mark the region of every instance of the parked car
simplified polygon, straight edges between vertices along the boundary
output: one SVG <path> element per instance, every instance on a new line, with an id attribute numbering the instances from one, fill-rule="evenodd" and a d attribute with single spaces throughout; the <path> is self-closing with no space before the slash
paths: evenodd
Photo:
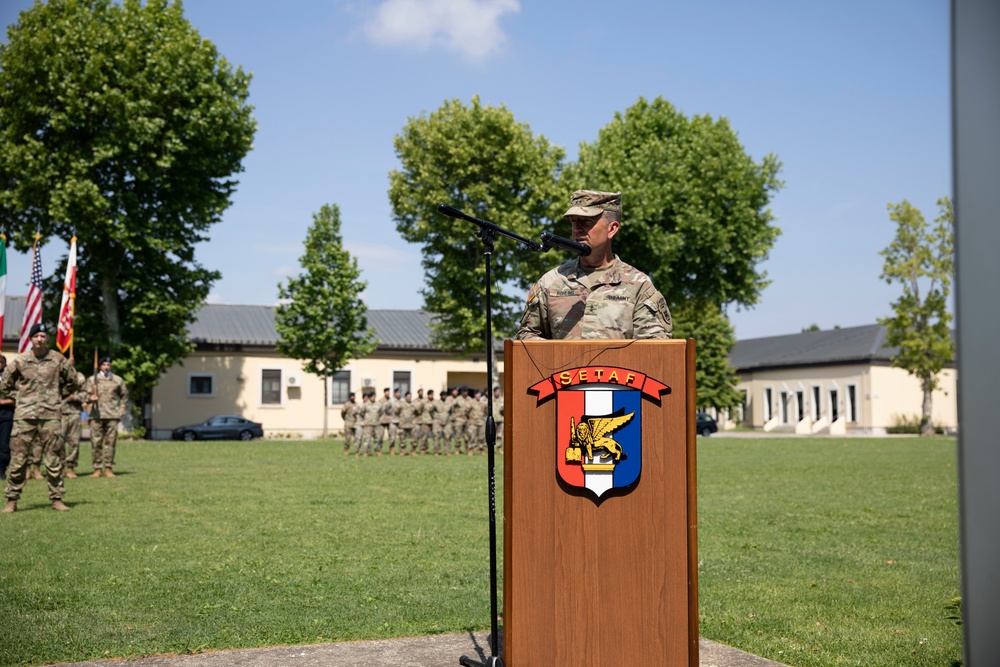
<path id="1" fill-rule="evenodd" d="M 697 418 L 697 423 L 696 425 L 697 433 L 706 437 L 718 431 L 718 426 L 716 420 L 705 412 L 698 412 L 696 416 Z"/>
<path id="2" fill-rule="evenodd" d="M 239 416 L 231 415 L 214 416 L 203 423 L 199 424 L 181 426 L 173 430 L 172 439 L 190 441 L 205 439 L 239 440 L 248 441 L 254 438 L 263 438 L 264 434 L 262 424 L 251 421 Z"/>

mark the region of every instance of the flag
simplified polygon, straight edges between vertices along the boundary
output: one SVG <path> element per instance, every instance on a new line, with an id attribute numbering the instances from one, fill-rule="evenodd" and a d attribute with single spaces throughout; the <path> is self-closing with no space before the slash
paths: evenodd
<path id="1" fill-rule="evenodd" d="M 33 255 L 31 277 L 25 307 L 18 349 L 19 354 L 28 351 L 31 347 L 30 330 L 33 325 L 42 321 L 42 271 L 38 243 L 40 236 L 36 235 L 35 243 L 33 249 Z"/>
<path id="2" fill-rule="evenodd" d="M 6 297 L 6 277 L 7 273 L 6 250 L 6 237 L 0 233 L 0 351 L 2 351 L 2 337 Z"/>
<path id="3" fill-rule="evenodd" d="M 76 243 L 77 239 L 74 235 L 71 241 L 61 304 L 59 314 L 56 345 L 64 355 L 70 348 L 73 340 L 73 325 L 75 306 L 76 260 Z"/>

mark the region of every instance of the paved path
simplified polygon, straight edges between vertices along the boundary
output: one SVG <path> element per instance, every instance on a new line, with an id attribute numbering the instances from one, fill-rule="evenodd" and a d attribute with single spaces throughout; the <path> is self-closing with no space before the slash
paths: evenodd
<path id="1" fill-rule="evenodd" d="M 193 655 L 171 656 L 157 656 L 126 661 L 121 659 L 68 663 L 63 663 L 63 667 L 111 667 L 118 664 L 133 667 L 399 667 L 457 667 L 462 655 L 481 661 L 489 654 L 488 633 L 470 633 L 411 638 L 333 643 L 300 646 L 218 651 Z M 781 664 L 701 638 L 699 655 L 701 667 L 783 667 Z M 651 657 L 650 665 L 657 664 Z"/>

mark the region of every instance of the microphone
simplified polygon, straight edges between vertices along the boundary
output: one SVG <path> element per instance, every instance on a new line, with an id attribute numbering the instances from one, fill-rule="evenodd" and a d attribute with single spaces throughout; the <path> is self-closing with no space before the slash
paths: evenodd
<path id="1" fill-rule="evenodd" d="M 593 249 L 588 245 L 545 232 L 541 232 L 540 237 L 543 244 L 547 247 L 555 247 L 572 253 L 578 256 L 589 256 Z"/>

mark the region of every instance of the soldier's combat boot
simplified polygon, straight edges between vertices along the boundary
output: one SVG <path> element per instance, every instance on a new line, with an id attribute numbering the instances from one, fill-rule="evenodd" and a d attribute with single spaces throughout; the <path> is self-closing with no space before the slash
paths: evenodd
<path id="1" fill-rule="evenodd" d="M 92 475 L 90 476 L 93 478 L 98 478 L 102 476 L 102 474 L 101 469 L 95 469 Z"/>
<path id="2" fill-rule="evenodd" d="M 8 500 L 4 508 L 0 512 L 1 513 L 14 513 L 17 509 L 17 501 L 13 500 Z"/>
<path id="3" fill-rule="evenodd" d="M 105 468 L 104 471 L 104 476 L 109 478 L 113 478 L 116 477 L 111 468 Z"/>
<path id="4" fill-rule="evenodd" d="M 74 479 L 78 477 L 77 476 L 72 468 L 68 468 L 66 471 L 65 477 L 70 479 Z"/>
<path id="5" fill-rule="evenodd" d="M 66 511 L 70 511 L 70 508 L 63 503 L 61 499 L 54 499 L 51 506 L 53 510 L 62 512 Z"/>

